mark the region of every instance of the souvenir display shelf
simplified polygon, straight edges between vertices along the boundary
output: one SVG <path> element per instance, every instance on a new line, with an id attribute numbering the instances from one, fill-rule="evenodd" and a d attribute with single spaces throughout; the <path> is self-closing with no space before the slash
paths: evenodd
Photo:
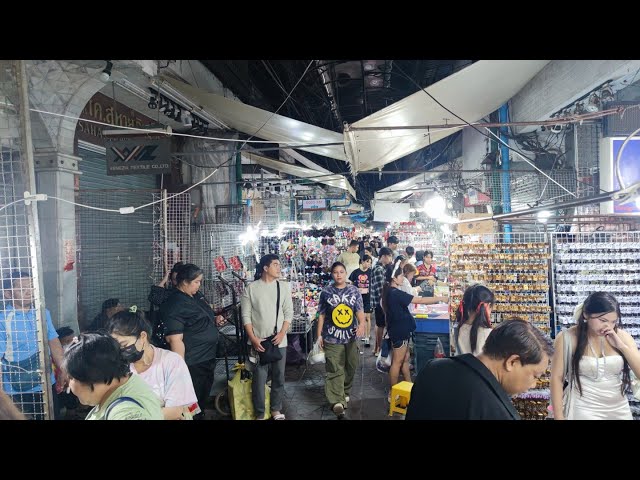
<path id="1" fill-rule="evenodd" d="M 620 303 L 621 311 L 621 327 L 635 338 L 636 344 L 640 345 L 640 232 L 628 232 L 555 233 L 551 235 L 552 242 L 552 264 L 553 304 L 556 322 L 556 333 L 574 324 L 573 315 L 576 306 L 586 298 L 590 292 L 603 291 L 612 293 Z M 629 393 L 632 411 L 635 419 L 640 419 L 640 403 Z"/>
<path id="2" fill-rule="evenodd" d="M 544 332 L 550 335 L 549 274 L 550 248 L 545 235 L 534 233 L 512 233 L 510 234 L 488 234 L 464 237 L 458 237 L 457 241 L 450 244 L 450 255 L 449 276 L 450 280 L 451 352 L 455 351 L 454 331 L 455 315 L 465 290 L 468 286 L 479 283 L 485 285 L 495 293 L 496 300 L 492 313 L 492 325 L 513 319 L 522 319 L 530 322 Z M 538 386 L 514 399 L 514 404 L 524 419 L 546 419 L 550 395 L 548 384 L 549 378 L 547 374 L 538 381 Z"/>
<path id="3" fill-rule="evenodd" d="M 432 251 L 434 256 L 433 259 L 436 265 L 439 279 L 446 281 L 448 278 L 448 270 L 449 264 L 448 259 L 449 237 L 442 232 L 440 225 L 434 222 L 426 221 L 428 222 L 406 222 L 394 224 L 391 232 L 398 237 L 400 243 L 400 247 L 403 251 L 408 246 L 413 246 L 416 251 Z"/>

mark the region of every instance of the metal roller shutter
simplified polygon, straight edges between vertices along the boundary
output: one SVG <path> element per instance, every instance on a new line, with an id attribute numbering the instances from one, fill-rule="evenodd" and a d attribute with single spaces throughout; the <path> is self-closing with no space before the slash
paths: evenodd
<path id="1" fill-rule="evenodd" d="M 76 207 L 78 255 L 78 311 L 81 328 L 86 328 L 100 311 L 102 302 L 109 298 L 117 298 L 127 306 L 134 304 L 145 310 L 149 309 L 147 297 L 152 280 L 153 266 L 153 207 L 149 207 L 127 215 L 110 212 L 105 212 Z M 142 205 L 158 198 L 157 179 L 155 175 L 137 175 L 107 176 L 104 155 L 79 148 L 81 172 L 80 188 L 76 196 L 76 202 L 102 208 L 117 209 L 121 207 Z"/>

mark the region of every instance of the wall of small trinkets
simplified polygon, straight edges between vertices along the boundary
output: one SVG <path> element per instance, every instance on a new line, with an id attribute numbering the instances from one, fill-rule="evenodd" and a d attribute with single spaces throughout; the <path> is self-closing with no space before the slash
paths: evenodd
<path id="1" fill-rule="evenodd" d="M 455 314 L 466 288 L 471 285 L 479 283 L 485 285 L 494 292 L 496 300 L 492 313 L 492 323 L 496 324 L 513 319 L 522 319 L 530 322 L 544 332 L 550 335 L 549 276 L 550 247 L 546 234 L 534 233 L 511 233 L 509 234 L 492 234 L 458 237 L 451 243 L 449 259 L 451 330 L 451 352 L 455 351 L 453 328 L 455 324 Z M 550 395 L 549 388 L 549 372 L 538 381 L 537 387 L 515 398 L 513 402 L 523 419 L 546 419 Z"/>
<path id="2" fill-rule="evenodd" d="M 597 291 L 604 291 L 612 293 L 620 303 L 622 316 L 621 327 L 633 336 L 636 342 L 640 347 L 640 232 L 594 232 L 590 233 L 555 233 L 551 235 L 552 251 L 552 262 L 553 304 L 556 322 L 556 333 L 573 325 L 573 314 L 575 307 L 591 293 Z M 640 404 L 632 395 L 628 395 L 634 419 L 640 419 Z"/>
<path id="3" fill-rule="evenodd" d="M 438 278 L 447 282 L 449 262 L 448 259 L 449 241 L 449 237 L 444 234 L 439 223 L 428 221 L 424 223 L 420 222 L 404 222 L 393 224 L 391 230 L 394 235 L 398 237 L 400 243 L 400 247 L 403 251 L 407 246 L 413 246 L 416 251 L 431 251 L 433 254 L 433 260 L 437 267 L 438 271 Z"/>

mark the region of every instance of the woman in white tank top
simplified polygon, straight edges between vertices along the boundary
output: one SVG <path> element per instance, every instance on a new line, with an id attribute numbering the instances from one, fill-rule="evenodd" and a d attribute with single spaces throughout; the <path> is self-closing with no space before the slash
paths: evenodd
<path id="1" fill-rule="evenodd" d="M 457 328 L 454 335 L 456 355 L 471 353 L 477 355 L 481 353 L 486 339 L 492 330 L 490 318 L 492 309 L 495 299 L 493 292 L 486 287 L 478 284 L 467 288 L 464 294 L 456 313 Z"/>
<path id="2" fill-rule="evenodd" d="M 640 353 L 631 335 L 619 328 L 621 315 L 618 301 L 611 294 L 604 292 L 596 292 L 589 295 L 583 304 L 578 306 L 574 314 L 576 325 L 558 335 L 555 344 L 555 351 L 551 365 L 551 397 L 555 419 L 608 420 L 632 420 L 632 415 L 626 395 L 630 388 L 632 372 L 640 376 Z M 571 362 L 569 366 L 564 366 L 567 356 Z"/>

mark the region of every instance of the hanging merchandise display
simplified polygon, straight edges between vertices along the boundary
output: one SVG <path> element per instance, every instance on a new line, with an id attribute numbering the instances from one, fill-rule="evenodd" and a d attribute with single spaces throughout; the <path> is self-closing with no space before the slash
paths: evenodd
<path id="1" fill-rule="evenodd" d="M 492 311 L 491 320 L 492 324 L 515 319 L 522 319 L 530 322 L 546 334 L 550 334 L 549 273 L 550 247 L 545 234 L 529 233 L 511 233 L 507 234 L 489 234 L 480 236 L 460 237 L 461 241 L 451 244 L 450 249 L 450 313 L 451 317 L 450 332 L 455 327 L 455 315 L 465 290 L 469 286 L 480 283 L 491 289 L 495 295 L 495 304 Z M 550 396 L 548 387 L 549 371 L 539 381 L 537 387 L 517 397 L 513 402 L 523 419 L 545 419 Z M 455 342 L 451 342 L 451 352 L 455 351 Z"/>
<path id="2" fill-rule="evenodd" d="M 609 292 L 619 301 L 621 313 L 620 326 L 631 335 L 640 346 L 640 232 L 594 232 L 572 234 L 562 233 L 552 234 L 554 311 L 556 322 L 556 333 L 575 324 L 573 314 L 577 305 L 585 300 L 590 293 L 600 291 Z M 628 397 L 634 419 L 640 419 L 640 402 L 629 392 Z"/>
<path id="3" fill-rule="evenodd" d="M 430 251 L 433 255 L 433 263 L 437 266 L 436 275 L 440 281 L 447 281 L 449 268 L 448 255 L 450 236 L 443 231 L 441 224 L 430 219 L 425 222 L 404 222 L 391 224 L 389 231 L 399 239 L 401 249 L 411 246 L 417 251 Z M 447 285 L 442 285 L 439 292 L 446 294 Z"/>

